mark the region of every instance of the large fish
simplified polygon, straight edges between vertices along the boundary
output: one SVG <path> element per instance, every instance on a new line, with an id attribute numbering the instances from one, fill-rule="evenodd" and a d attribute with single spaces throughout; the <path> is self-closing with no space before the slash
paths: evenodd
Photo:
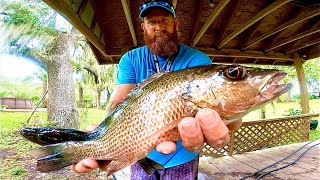
<path id="1" fill-rule="evenodd" d="M 30 151 L 37 159 L 37 170 L 43 172 L 47 172 L 60 169 L 78 162 L 82 159 L 87 158 L 92 158 L 98 160 L 108 160 L 112 162 L 108 166 L 107 172 L 108 176 L 142 159 L 155 148 L 156 145 L 164 141 L 174 141 L 179 139 L 179 134 L 177 126 L 181 119 L 188 116 L 192 116 L 197 112 L 199 108 L 211 108 L 217 111 L 226 124 L 238 119 L 249 112 L 262 106 L 278 97 L 293 86 L 289 84 L 278 85 L 279 81 L 287 74 L 277 70 L 271 70 L 252 68 L 240 66 L 208 65 L 155 75 L 142 83 L 121 103 L 116 108 L 96 129 L 89 133 L 76 136 L 82 136 L 79 140 L 71 138 L 74 141 L 61 142 L 66 140 L 57 140 L 62 143 L 52 144 L 45 139 L 36 143 L 43 144 L 50 144 Z M 32 137 L 30 140 L 30 128 L 20 132 L 31 141 L 40 137 Z M 70 133 L 79 133 L 74 130 L 70 130 Z M 39 135 L 39 128 L 36 134 Z M 53 131 L 53 138 L 56 132 Z"/>

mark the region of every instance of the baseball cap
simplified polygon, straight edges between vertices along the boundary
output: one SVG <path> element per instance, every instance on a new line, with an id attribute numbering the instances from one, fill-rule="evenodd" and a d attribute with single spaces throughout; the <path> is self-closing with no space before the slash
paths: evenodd
<path id="1" fill-rule="evenodd" d="M 169 13 L 173 15 L 174 19 L 176 17 L 174 8 L 173 7 L 172 2 L 164 0 L 151 0 L 143 2 L 140 6 L 140 11 L 139 18 L 143 19 L 143 17 L 145 17 L 147 12 L 152 8 L 157 7 L 162 8 L 169 12 Z"/>

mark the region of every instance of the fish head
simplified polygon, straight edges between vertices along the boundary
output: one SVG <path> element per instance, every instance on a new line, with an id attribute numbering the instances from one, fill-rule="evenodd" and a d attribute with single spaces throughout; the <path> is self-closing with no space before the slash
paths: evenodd
<path id="1" fill-rule="evenodd" d="M 219 66 L 219 73 L 216 73 L 216 75 L 212 76 L 212 80 L 211 91 L 215 98 L 215 101 L 217 105 L 217 111 L 223 119 L 234 119 L 239 118 L 243 116 L 249 112 L 253 110 L 261 107 L 272 101 L 277 98 L 282 94 L 292 88 L 292 84 L 279 84 L 280 80 L 284 78 L 287 74 L 281 71 L 273 69 L 262 69 L 249 67 L 230 65 L 232 66 Z"/>

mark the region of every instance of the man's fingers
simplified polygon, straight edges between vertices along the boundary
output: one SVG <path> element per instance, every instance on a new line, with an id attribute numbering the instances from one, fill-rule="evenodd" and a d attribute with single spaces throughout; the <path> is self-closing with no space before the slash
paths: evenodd
<path id="1" fill-rule="evenodd" d="M 187 117 L 182 120 L 181 121 L 178 126 L 179 131 L 183 146 L 187 149 L 192 152 L 200 152 L 204 145 L 204 139 L 203 134 L 201 130 L 201 128 L 198 122 L 195 118 L 191 117 Z"/>
<path id="2" fill-rule="evenodd" d="M 176 149 L 176 144 L 174 142 L 170 141 L 166 141 L 164 142 L 163 142 L 158 145 L 157 146 L 156 148 L 158 152 L 165 154 L 169 154 L 175 151 Z"/>
<path id="3" fill-rule="evenodd" d="M 74 172 L 79 173 L 85 173 L 90 172 L 98 167 L 98 165 L 97 161 L 90 159 L 85 159 L 76 164 L 71 166 L 71 168 Z"/>
<path id="4" fill-rule="evenodd" d="M 198 113 L 196 115 L 196 119 L 198 119 L 200 125 L 206 142 L 211 146 L 214 147 L 222 147 L 226 145 L 229 141 L 230 140 L 229 131 L 227 127 L 222 120 L 217 112 L 211 109 L 205 108 L 204 109 L 200 109 Z"/>

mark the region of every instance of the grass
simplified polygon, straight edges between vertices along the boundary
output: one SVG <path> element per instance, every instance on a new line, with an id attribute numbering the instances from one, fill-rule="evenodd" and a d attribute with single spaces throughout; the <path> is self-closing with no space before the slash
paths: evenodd
<path id="1" fill-rule="evenodd" d="M 301 109 L 300 106 L 301 105 L 297 102 L 281 103 L 276 103 L 275 101 L 275 106 L 274 110 L 271 104 L 269 104 L 265 106 L 266 110 L 266 117 L 267 119 L 271 118 L 282 117 L 286 112 L 289 108 L 297 109 Z M 320 108 L 319 103 L 320 105 L 320 99 L 316 99 L 312 100 L 309 100 L 310 113 L 320 113 Z M 243 121 L 248 121 L 253 120 L 260 119 L 260 114 L 259 116 L 260 109 L 253 111 L 248 114 L 244 117 L 243 116 Z M 319 120 L 319 117 L 315 118 Z"/>

